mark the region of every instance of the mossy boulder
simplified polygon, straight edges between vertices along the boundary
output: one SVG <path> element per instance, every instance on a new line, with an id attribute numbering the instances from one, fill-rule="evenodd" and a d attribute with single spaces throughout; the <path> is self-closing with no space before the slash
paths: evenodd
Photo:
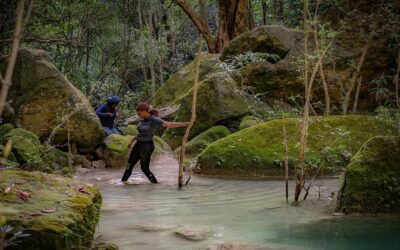
<path id="1" fill-rule="evenodd" d="M 123 135 L 129 135 L 134 136 L 138 133 L 136 125 L 127 125 L 129 126 L 119 127 L 119 128 L 123 133 Z"/>
<path id="2" fill-rule="evenodd" d="M 37 170 L 49 173 L 56 173 L 68 176 L 72 175 L 72 168 L 68 154 L 55 148 L 55 147 L 48 145 L 42 145 L 40 142 L 38 137 L 33 133 L 22 128 L 17 128 L 11 130 L 3 136 L 3 144 L 9 143 L 11 140 L 12 152 L 8 160 L 15 163 L 25 169 L 32 170 Z"/>
<path id="3" fill-rule="evenodd" d="M 30 249 L 34 250 L 45 249 L 86 249 L 90 248 L 95 230 L 99 219 L 100 209 L 102 198 L 98 189 L 91 185 L 84 184 L 72 179 L 54 175 L 38 172 L 15 170 L 2 170 L 0 173 L 0 187 L 1 193 L 7 187 L 14 185 L 8 194 L 2 193 L 0 196 L 0 203 L 16 211 L 16 214 L 9 216 L 7 222 L 13 227 L 15 231 L 22 231 L 31 236 L 19 238 L 19 244 L 11 249 Z M 17 190 L 30 193 L 30 196 L 25 201 L 17 196 Z"/>
<path id="4" fill-rule="evenodd" d="M 239 126 L 240 131 L 241 130 L 258 124 L 262 122 L 262 120 L 256 117 L 252 116 L 247 116 L 243 118 Z"/>
<path id="5" fill-rule="evenodd" d="M 52 146 L 46 145 L 44 147 L 44 152 L 41 157 L 44 164 L 42 168 L 38 170 L 40 170 L 44 172 L 56 174 L 60 174 L 66 176 L 72 176 L 72 168 L 71 159 L 67 152 L 64 152 Z"/>
<path id="6" fill-rule="evenodd" d="M 127 136 L 112 134 L 107 137 L 104 141 L 102 146 L 97 150 L 97 152 L 100 158 L 105 161 L 107 167 L 112 168 L 119 168 L 126 167 L 127 162 L 129 157 L 129 153 L 128 144 L 132 140 L 133 136 Z"/>
<path id="7" fill-rule="evenodd" d="M 283 132 L 283 123 L 285 121 L 288 138 L 289 166 L 292 170 L 299 151 L 299 132 L 300 118 L 288 118 L 283 120 L 273 120 L 245 129 L 214 142 L 203 151 L 198 158 L 197 167 L 197 173 L 236 178 L 257 178 L 282 177 L 282 163 L 284 159 Z M 365 141 L 374 136 L 381 135 L 394 135 L 398 133 L 397 129 L 394 123 L 369 116 L 333 116 L 329 117 L 311 117 L 309 127 L 306 155 L 306 161 L 310 171 L 314 171 L 320 166 L 323 175 L 329 175 L 336 174 L 344 170 L 353 154 L 357 151 Z"/>
<path id="8" fill-rule="evenodd" d="M 122 168 L 126 167 L 129 158 L 130 152 L 128 148 L 128 143 L 132 140 L 133 136 L 126 136 L 113 134 L 108 136 L 104 141 L 103 144 L 97 151 L 98 156 L 106 163 L 106 167 L 111 168 Z M 163 155 L 170 153 L 171 149 L 160 137 L 154 136 L 153 138 L 155 145 L 155 150 L 153 153 L 152 160 Z"/>
<path id="9" fill-rule="evenodd" d="M 105 135 L 99 120 L 89 102 L 87 98 L 64 77 L 51 62 L 46 52 L 42 50 L 26 49 L 19 49 L 12 82 L 13 82 L 9 92 L 9 98 L 13 100 L 12 105 L 16 114 L 16 122 L 26 129 L 36 134 L 40 139 L 45 140 L 55 131 L 53 142 L 57 144 L 65 144 L 68 140 L 68 128 L 70 132 L 70 142 L 77 145 L 79 152 L 84 153 L 92 153 L 99 146 Z M 6 59 L 0 62 L 0 69 L 4 68 L 6 64 Z M 68 117 L 68 126 L 65 123 L 65 117 Z"/>
<path id="10" fill-rule="evenodd" d="M 9 133 L 10 131 L 14 129 L 14 126 L 12 124 L 8 123 L 5 124 L 1 125 L 0 126 L 0 141 L 3 141 L 5 135 Z"/>
<path id="11" fill-rule="evenodd" d="M 231 133 L 227 127 L 220 125 L 209 128 L 208 130 L 207 130 L 201 133 L 195 137 L 186 144 L 185 152 L 185 156 L 186 156 L 190 158 L 195 157 L 199 154 L 211 144 L 211 143 L 229 135 Z M 180 150 L 181 147 L 178 147 L 175 151 L 176 154 L 179 154 Z"/>
<path id="12" fill-rule="evenodd" d="M 339 193 L 337 210 L 341 212 L 350 213 L 400 213 L 400 136 L 378 136 L 372 138 L 366 142 L 352 159 L 346 170 L 343 184 Z"/>
<path id="13" fill-rule="evenodd" d="M 218 125 L 224 125 L 228 126 L 235 122 L 247 113 L 249 112 L 248 105 L 244 96 L 236 91 L 236 83 L 228 76 L 224 76 L 216 74 L 210 77 L 198 86 L 196 113 L 196 120 L 189 134 L 189 139 L 190 139 L 211 127 Z M 189 121 L 191 116 L 192 91 L 188 91 L 184 97 L 180 101 L 180 106 L 175 118 L 175 121 Z M 184 134 L 185 128 L 175 128 L 171 129 L 167 129 L 161 138 L 168 143 L 174 149 L 178 147 L 181 143 L 182 138 Z"/>
<path id="14" fill-rule="evenodd" d="M 157 91 L 155 95 L 152 100 L 153 106 L 163 108 L 161 107 L 170 106 L 174 104 L 179 104 L 179 100 L 183 98 L 187 93 L 193 87 L 194 79 L 195 62 L 194 61 L 184 67 L 168 79 Z M 215 67 L 219 62 L 219 54 L 206 54 L 201 56 L 200 62 L 199 75 L 199 82 L 207 78 L 207 76 L 218 71 L 219 70 Z"/>
<path id="15" fill-rule="evenodd" d="M 92 250 L 117 250 L 119 249 L 117 245 L 112 243 L 107 243 L 101 242 L 103 243 L 97 243 L 93 248 L 92 246 Z"/>
<path id="16" fill-rule="evenodd" d="M 73 164 L 74 166 L 78 166 L 78 165 L 82 167 L 83 168 L 91 168 L 92 166 L 90 161 L 83 155 L 73 155 L 72 158 Z"/>
<path id="17" fill-rule="evenodd" d="M 249 51 L 252 52 L 258 52 L 278 55 L 281 60 L 285 58 L 291 50 L 299 50 L 298 46 L 295 41 L 302 39 L 302 32 L 294 30 L 278 25 L 267 25 L 265 26 L 259 26 L 255 28 L 250 31 L 245 32 L 239 36 L 230 41 L 229 46 L 225 48 L 221 56 L 221 60 L 225 60 L 233 56 L 239 55 Z"/>
<path id="18" fill-rule="evenodd" d="M 15 156 L 20 164 L 25 165 L 38 166 L 43 164 L 41 157 L 43 152 L 43 149 L 39 139 L 35 134 L 31 132 L 21 128 L 17 128 L 10 131 L 3 137 L 3 144 L 10 140 L 12 145 L 12 150 Z"/>

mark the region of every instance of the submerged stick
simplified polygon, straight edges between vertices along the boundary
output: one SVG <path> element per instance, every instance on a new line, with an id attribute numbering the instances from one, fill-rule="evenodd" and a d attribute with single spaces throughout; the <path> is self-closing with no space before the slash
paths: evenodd
<path id="1" fill-rule="evenodd" d="M 284 153 L 284 158 L 285 174 L 285 178 L 286 196 L 286 201 L 288 204 L 288 182 L 289 176 L 288 159 L 288 142 L 287 137 L 286 122 L 284 117 L 282 117 L 283 125 L 283 135 Z"/>
<path id="2" fill-rule="evenodd" d="M 203 35 L 199 34 L 198 42 L 197 55 L 195 61 L 195 76 L 193 88 L 193 94 L 191 112 L 191 117 L 189 126 L 186 127 L 185 133 L 182 139 L 182 143 L 180 152 L 179 161 L 179 165 L 178 184 L 179 188 L 182 188 L 183 184 L 183 167 L 185 156 L 185 145 L 187 141 L 190 131 L 190 130 L 194 123 L 196 118 L 196 112 L 197 92 L 198 84 L 199 72 L 200 60 L 201 52 L 202 40 L 202 36 Z"/>

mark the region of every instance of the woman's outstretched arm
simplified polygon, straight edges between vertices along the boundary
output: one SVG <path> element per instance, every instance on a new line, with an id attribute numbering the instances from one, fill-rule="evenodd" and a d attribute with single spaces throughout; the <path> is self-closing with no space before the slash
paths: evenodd
<path id="1" fill-rule="evenodd" d="M 190 122 L 165 122 L 161 125 L 164 127 L 171 128 L 184 127 L 189 126 Z"/>

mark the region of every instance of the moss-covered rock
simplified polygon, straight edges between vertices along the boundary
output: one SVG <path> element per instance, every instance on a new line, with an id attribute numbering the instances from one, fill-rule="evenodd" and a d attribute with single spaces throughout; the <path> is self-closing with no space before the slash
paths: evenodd
<path id="1" fill-rule="evenodd" d="M 72 157 L 73 165 L 75 166 L 79 165 L 83 168 L 91 168 L 92 166 L 90 161 L 83 155 L 73 155 Z"/>
<path id="2" fill-rule="evenodd" d="M 128 144 L 132 140 L 133 136 L 127 136 L 112 134 L 107 137 L 104 141 L 102 146 L 97 150 L 97 152 L 100 158 L 105 161 L 107 167 L 112 168 L 119 168 L 126 167 L 127 162 L 129 157 L 129 153 Z"/>
<path id="3" fill-rule="evenodd" d="M 15 163 L 25 169 L 32 170 L 37 170 L 49 173 L 55 173 L 70 176 L 72 173 L 72 168 L 68 154 L 55 148 L 55 147 L 48 145 L 42 145 L 40 142 L 38 137 L 33 133 L 22 128 L 17 128 L 11 130 L 3 136 L 3 145 L 11 142 L 12 148 L 12 152 L 7 160 Z"/>
<path id="4" fill-rule="evenodd" d="M 12 124 L 8 123 L 5 124 L 1 125 L 0 126 L 0 141 L 3 141 L 5 135 L 9 133 L 10 131 L 14 129 L 14 126 Z"/>
<path id="5" fill-rule="evenodd" d="M 352 159 L 346 170 L 344 181 L 339 193 L 337 210 L 342 212 L 351 213 L 400 213 L 400 136 L 377 136 L 367 141 Z"/>
<path id="6" fill-rule="evenodd" d="M 241 130 L 258 124 L 262 122 L 262 120 L 256 117 L 252 116 L 247 116 L 243 118 L 239 126 L 240 131 Z"/>
<path id="7" fill-rule="evenodd" d="M 172 154 L 172 150 L 170 146 L 161 138 L 157 136 L 154 136 L 153 138 L 155 145 L 155 149 L 152 155 L 152 158 L 150 159 L 154 160 L 158 159 L 164 156 Z"/>
<path id="8" fill-rule="evenodd" d="M 97 151 L 100 158 L 105 162 L 107 167 L 112 168 L 122 168 L 126 167 L 129 157 L 130 152 L 128 148 L 128 143 L 132 140 L 133 136 L 129 136 L 117 135 L 113 134 L 108 136 L 103 143 L 103 144 Z M 162 155 L 168 154 L 171 150 L 169 146 L 160 138 L 154 135 L 153 139 L 155 144 L 155 149 L 153 153 L 152 160 Z"/>
<path id="9" fill-rule="evenodd" d="M 94 250 L 117 250 L 119 249 L 117 245 L 110 243 L 105 243 L 101 242 L 103 243 L 98 243 L 91 249 Z"/>
<path id="10" fill-rule="evenodd" d="M 12 130 L 3 137 L 3 144 L 10 140 L 12 145 L 12 150 L 19 163 L 23 165 L 27 165 L 35 167 L 38 167 L 43 164 L 41 157 L 43 152 L 43 149 L 38 137 L 33 133 L 21 128 L 17 128 Z"/>
<path id="11" fill-rule="evenodd" d="M 102 199 L 100 193 L 96 187 L 84 184 L 69 178 L 38 172 L 15 170 L 2 170 L 0 173 L 0 190 L 4 190 L 6 187 L 14 185 L 11 191 L 7 194 L 2 193 L 0 196 L 0 203 L 15 210 L 16 214 L 8 217 L 8 223 L 17 231 L 23 231 L 31 236 L 18 239 L 20 243 L 12 249 L 30 249 L 34 250 L 45 249 L 85 249 L 90 248 L 92 242 L 95 229 L 99 219 L 100 208 Z M 29 192 L 30 196 L 24 201 L 18 197 L 16 190 Z M 82 192 L 76 191 L 75 188 L 79 189 L 79 185 Z"/>
<path id="12" fill-rule="evenodd" d="M 189 139 L 190 139 L 209 128 L 219 124 L 224 125 L 229 125 L 244 116 L 248 111 L 248 105 L 244 96 L 236 91 L 236 84 L 229 76 L 213 75 L 207 80 L 201 83 L 198 88 L 196 111 L 196 120 L 189 134 Z M 189 121 L 191 116 L 192 91 L 189 91 L 180 101 L 180 106 L 175 118 L 175 121 Z M 186 128 L 175 128 L 171 129 L 167 129 L 161 138 L 168 143 L 174 149 L 180 145 L 185 129 Z"/>
<path id="13" fill-rule="evenodd" d="M 127 136 L 128 135 L 134 136 L 138 133 L 136 125 L 127 125 L 129 126 L 119 127 L 119 128 L 123 133 L 123 134 Z"/>
<path id="14" fill-rule="evenodd" d="M 302 39 L 302 32 L 286 28 L 282 26 L 278 25 L 269 25 L 267 26 L 259 26 L 252 30 L 244 33 L 230 41 L 229 46 L 225 48 L 221 56 L 221 60 L 225 60 L 232 56 L 243 54 L 248 51 L 255 52 L 259 52 L 278 55 L 280 59 L 284 59 L 290 51 L 290 50 L 297 49 L 296 39 Z"/>
<path id="15" fill-rule="evenodd" d="M 206 148 L 199 156 L 197 165 L 199 174 L 218 175 L 223 177 L 246 178 L 262 178 L 282 176 L 282 164 L 284 157 L 284 151 L 282 131 L 282 120 L 272 120 L 237 132 L 215 142 Z M 310 171 L 314 171 L 316 167 L 322 166 L 322 174 L 334 174 L 343 170 L 352 156 L 366 140 L 373 136 L 382 135 L 393 135 L 398 133 L 395 124 L 368 116 L 333 116 L 331 117 L 314 117 L 310 119 L 306 158 Z M 299 129 L 300 119 L 296 118 L 285 119 L 288 137 L 289 165 L 292 169 L 297 156 L 299 148 Z"/>
<path id="16" fill-rule="evenodd" d="M 195 64 L 194 61 L 180 70 L 168 79 L 157 91 L 153 99 L 152 98 L 152 103 L 157 107 L 162 107 L 169 106 L 174 104 L 178 104 L 180 99 L 182 99 L 193 86 L 194 80 L 194 68 Z M 219 54 L 206 54 L 201 56 L 199 75 L 199 81 L 206 79 L 208 75 L 213 73 L 217 71 L 215 67 L 218 62 L 219 64 Z"/>
<path id="17" fill-rule="evenodd" d="M 185 156 L 189 157 L 190 158 L 195 157 L 199 154 L 211 144 L 211 143 L 229 135 L 231 133 L 227 127 L 221 125 L 212 127 L 196 136 L 190 141 L 186 144 L 185 152 Z M 175 151 L 176 154 L 179 154 L 180 150 L 181 147 L 178 147 Z"/>
<path id="18" fill-rule="evenodd" d="M 40 170 L 44 172 L 64 175 L 65 176 L 72 176 L 72 167 L 71 160 L 67 152 L 64 152 L 54 147 L 46 145 L 44 149 L 44 152 L 41 157 L 43 161 L 44 165 L 43 166 Z"/>
<path id="19" fill-rule="evenodd" d="M 89 102 L 87 98 L 66 79 L 56 68 L 51 62 L 46 52 L 42 50 L 26 49 L 20 49 L 18 54 L 11 86 L 8 98 L 13 99 L 12 105 L 15 110 L 17 123 L 26 129 L 33 132 L 42 139 L 47 139 L 51 134 L 55 128 L 60 127 L 56 131 L 53 142 L 57 144 L 65 144 L 68 140 L 68 130 L 66 124 L 62 125 L 65 116 L 71 116 L 68 118 L 70 134 L 70 142 L 75 143 L 78 147 L 79 152 L 84 153 L 92 153 L 99 146 L 105 135 L 99 120 Z M 5 64 L 5 60 L 0 61 L 0 68 L 4 68 Z"/>

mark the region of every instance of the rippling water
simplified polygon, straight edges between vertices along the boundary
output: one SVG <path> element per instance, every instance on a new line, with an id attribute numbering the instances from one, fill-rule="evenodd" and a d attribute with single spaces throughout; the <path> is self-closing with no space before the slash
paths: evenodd
<path id="1" fill-rule="evenodd" d="M 83 175 L 78 178 L 94 184 L 101 188 L 103 196 L 103 203 L 101 219 L 95 237 L 97 242 L 113 242 L 123 249 L 216 249 L 215 246 L 222 243 L 253 244 L 241 249 L 310 249 L 400 249 L 400 218 L 337 217 L 331 216 L 334 206 L 328 197 L 333 190 L 336 194 L 340 183 L 338 179 L 320 180 L 315 182 L 308 198 L 298 206 L 287 205 L 284 198 L 284 181 L 245 181 L 213 179 L 193 177 L 188 186 L 179 191 L 176 186 L 177 162 L 171 158 L 166 158 L 153 163 L 152 169 L 161 183 L 155 185 L 149 183 L 139 172 L 135 172 L 127 185 L 119 182 L 123 170 L 96 170 Z M 182 226 L 189 228 L 207 228 L 212 232 L 210 237 L 202 241 L 190 241 L 179 237 L 174 233 L 174 229 Z M 292 182 L 289 190 L 294 190 Z"/>

